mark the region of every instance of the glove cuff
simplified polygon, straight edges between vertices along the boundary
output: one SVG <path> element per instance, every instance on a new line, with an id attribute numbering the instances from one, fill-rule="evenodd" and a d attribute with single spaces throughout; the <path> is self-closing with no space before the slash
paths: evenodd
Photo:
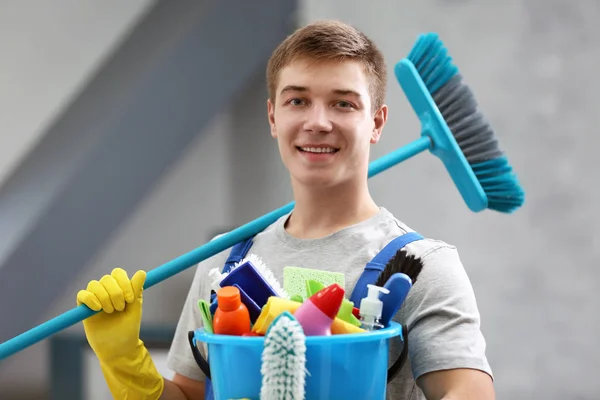
<path id="1" fill-rule="evenodd" d="M 148 351 L 140 339 L 137 352 L 127 357 L 121 357 L 108 363 L 100 361 L 100 365 L 107 384 L 112 394 L 115 399 L 142 400 L 158 400 L 164 389 L 164 379 L 157 369 Z"/>

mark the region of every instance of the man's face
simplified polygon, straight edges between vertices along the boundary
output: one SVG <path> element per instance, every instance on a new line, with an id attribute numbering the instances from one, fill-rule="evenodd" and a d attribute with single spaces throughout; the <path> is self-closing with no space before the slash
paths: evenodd
<path id="1" fill-rule="evenodd" d="M 295 182 L 307 186 L 334 186 L 352 181 L 366 180 L 366 172 L 368 168 L 370 144 L 378 142 L 387 116 L 387 106 L 373 112 L 368 83 L 362 64 L 356 61 L 334 62 L 336 61 L 315 62 L 311 60 L 299 59 L 281 70 L 278 79 L 275 104 L 268 102 L 268 110 L 272 136 L 277 139 L 282 159 Z"/>

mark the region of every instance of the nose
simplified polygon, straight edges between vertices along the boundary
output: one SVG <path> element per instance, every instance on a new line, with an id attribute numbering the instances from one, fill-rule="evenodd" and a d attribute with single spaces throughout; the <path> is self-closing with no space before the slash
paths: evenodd
<path id="1" fill-rule="evenodd" d="M 327 107 L 325 106 L 314 104 L 306 113 L 306 119 L 304 125 L 304 129 L 312 133 L 326 133 L 332 131 L 332 124 L 327 111 Z"/>

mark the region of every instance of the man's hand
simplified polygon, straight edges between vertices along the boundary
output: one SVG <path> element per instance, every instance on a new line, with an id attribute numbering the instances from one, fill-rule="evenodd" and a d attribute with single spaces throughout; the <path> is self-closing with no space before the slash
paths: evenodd
<path id="1" fill-rule="evenodd" d="M 495 393 L 492 380 L 490 376 L 484 372 L 473 369 L 450 369 L 452 370 L 437 371 L 425 374 L 418 379 L 417 383 L 425 395 L 428 400 L 495 400 Z"/>
<path id="2" fill-rule="evenodd" d="M 106 381 L 114 398 L 121 399 L 141 399 L 150 400 L 159 398 L 164 388 L 164 380 L 157 370 L 148 351 L 139 337 L 142 314 L 142 293 L 146 275 L 144 271 L 138 271 L 130 281 L 125 270 L 116 267 L 110 275 L 105 275 L 98 281 L 94 280 L 89 283 L 86 290 L 79 291 L 77 295 L 77 305 L 84 304 L 99 313 L 83 321 L 84 328 L 87 340 L 99 360 Z"/>

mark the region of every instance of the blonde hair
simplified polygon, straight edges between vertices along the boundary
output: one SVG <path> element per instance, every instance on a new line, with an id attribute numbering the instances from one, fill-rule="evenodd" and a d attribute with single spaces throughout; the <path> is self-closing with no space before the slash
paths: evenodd
<path id="1" fill-rule="evenodd" d="M 270 100 L 275 103 L 279 72 L 294 61 L 301 58 L 308 58 L 315 61 L 344 61 L 351 60 L 361 62 L 364 66 L 365 74 L 367 78 L 373 111 L 379 109 L 385 101 L 387 78 L 387 70 L 384 58 L 381 52 L 367 36 L 355 28 L 342 22 L 333 20 L 326 20 L 312 23 L 297 30 L 285 39 L 274 51 L 268 63 L 267 70 L 267 83 Z"/>

